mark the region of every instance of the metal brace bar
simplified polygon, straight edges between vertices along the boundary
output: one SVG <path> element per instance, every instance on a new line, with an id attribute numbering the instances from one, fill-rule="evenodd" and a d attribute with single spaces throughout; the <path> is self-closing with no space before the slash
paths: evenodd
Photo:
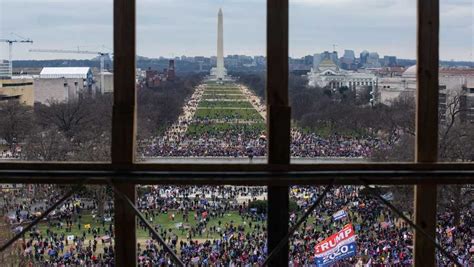
<path id="1" fill-rule="evenodd" d="M 300 219 L 297 223 L 290 228 L 288 232 L 280 241 L 273 251 L 272 250 L 263 264 L 263 266 L 266 266 L 269 262 L 282 248 L 289 239 L 290 235 L 292 235 L 301 225 L 309 216 L 316 208 L 327 194 L 332 188 L 336 180 L 332 180 L 330 184 L 326 186 L 326 187 L 322 194 L 318 196 L 316 200 L 313 204 Z"/>
<path id="2" fill-rule="evenodd" d="M 368 189 L 369 193 L 376 197 L 379 200 L 388 207 L 413 228 L 415 229 L 424 235 L 428 240 L 434 244 L 437 249 L 453 263 L 457 265 L 462 266 L 453 255 L 452 255 L 448 252 L 440 245 L 429 235 L 420 227 L 403 214 L 403 213 L 392 204 L 388 201 L 382 197 L 374 190 L 379 188 L 377 187 L 371 187 L 369 183 L 366 181 L 361 179 L 362 184 L 363 183 L 364 187 Z"/>
<path id="3" fill-rule="evenodd" d="M 174 252 L 166 243 L 162 238 L 150 224 L 143 215 L 136 207 L 129 198 L 116 189 L 114 185 L 109 178 L 108 182 L 111 187 L 117 195 L 121 197 L 133 210 L 136 215 L 145 225 L 151 232 L 154 239 L 156 239 L 172 257 L 174 261 L 178 263 L 179 266 L 185 266 L 185 265 Z"/>
<path id="4" fill-rule="evenodd" d="M 50 213 L 76 192 L 88 179 L 83 179 L 78 183 L 60 199 L 51 206 L 44 212 L 38 217 L 34 220 L 19 233 L 17 234 L 13 237 L 7 242 L 0 247 L 0 252 L 2 252 L 6 249 L 25 234 L 28 231 L 37 224 Z"/>

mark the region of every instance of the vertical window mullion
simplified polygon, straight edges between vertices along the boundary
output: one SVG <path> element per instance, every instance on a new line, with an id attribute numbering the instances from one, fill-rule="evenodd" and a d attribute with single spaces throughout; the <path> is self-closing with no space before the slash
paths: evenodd
<path id="1" fill-rule="evenodd" d="M 286 165 L 290 163 L 290 117 L 291 113 L 288 104 L 288 6 L 288 0 L 267 0 L 267 88 L 266 86 L 267 112 L 268 154 L 268 164 Z M 289 215 L 289 203 L 288 186 L 277 186 L 269 185 L 268 190 L 268 252 L 272 251 L 288 231 Z M 288 241 L 278 254 L 269 264 L 271 266 L 281 266 L 288 264 L 288 254 L 289 248 Z"/>
<path id="2" fill-rule="evenodd" d="M 135 69 L 135 62 L 136 48 L 135 39 L 136 17 L 136 5 L 135 0 L 114 0 L 114 97 L 112 131 L 112 163 L 116 169 L 132 169 L 135 156 L 136 110 Z M 115 266 L 136 266 L 136 222 L 135 215 L 132 209 L 127 206 L 126 202 L 115 194 L 114 201 Z M 132 183 L 116 183 L 115 185 L 118 191 L 127 196 L 131 201 L 135 203 L 136 194 L 135 185 Z"/>
<path id="3" fill-rule="evenodd" d="M 439 0 L 418 0 L 417 17 L 417 99 L 416 126 L 416 163 L 431 163 L 437 161 L 438 151 L 438 103 L 439 91 L 438 87 L 439 57 Z M 415 186 L 415 222 L 435 240 L 436 231 L 436 209 L 437 197 L 436 199 L 437 188 L 435 183 L 428 183 Z M 415 266 L 436 266 L 435 257 L 435 246 L 425 237 L 420 233 L 415 230 L 415 244 L 414 248 Z"/>

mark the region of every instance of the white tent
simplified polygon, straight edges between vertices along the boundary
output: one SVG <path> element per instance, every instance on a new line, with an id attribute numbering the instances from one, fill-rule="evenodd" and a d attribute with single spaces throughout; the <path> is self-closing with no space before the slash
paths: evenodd
<path id="1" fill-rule="evenodd" d="M 87 76 L 91 74 L 91 71 L 89 67 L 44 67 L 40 73 L 40 78 L 79 78 L 86 79 L 89 77 Z"/>

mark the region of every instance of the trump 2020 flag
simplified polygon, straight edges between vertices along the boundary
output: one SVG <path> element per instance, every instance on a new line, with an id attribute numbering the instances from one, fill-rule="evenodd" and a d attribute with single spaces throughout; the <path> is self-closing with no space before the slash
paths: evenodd
<path id="1" fill-rule="evenodd" d="M 332 215 L 334 221 L 340 220 L 341 219 L 347 216 L 347 212 L 343 209 L 338 211 Z"/>
<path id="2" fill-rule="evenodd" d="M 327 238 L 315 246 L 315 264 L 319 267 L 323 267 L 328 266 L 338 261 L 346 258 L 351 257 L 356 255 L 356 246 L 355 233 L 352 224 L 347 224 L 343 229 Z"/>

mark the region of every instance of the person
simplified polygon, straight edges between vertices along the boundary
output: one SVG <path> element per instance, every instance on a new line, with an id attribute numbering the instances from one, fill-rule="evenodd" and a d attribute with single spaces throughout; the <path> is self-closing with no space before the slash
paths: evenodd
<path id="1" fill-rule="evenodd" d="M 247 154 L 250 162 L 252 162 L 254 155 L 252 147 L 248 147 L 247 150 Z"/>

